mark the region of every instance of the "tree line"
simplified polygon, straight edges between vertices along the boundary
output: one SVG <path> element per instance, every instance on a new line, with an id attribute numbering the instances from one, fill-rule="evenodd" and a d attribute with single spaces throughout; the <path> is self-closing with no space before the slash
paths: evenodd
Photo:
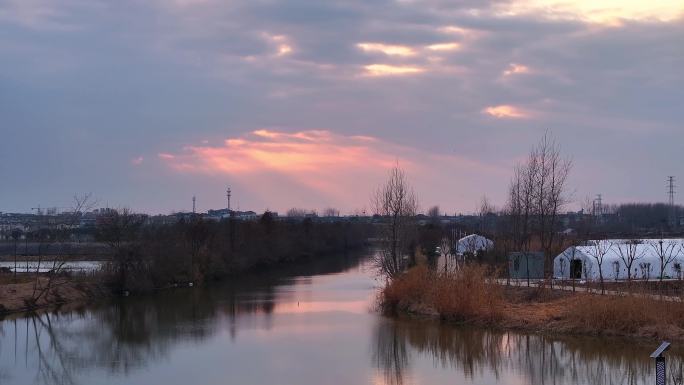
<path id="1" fill-rule="evenodd" d="M 96 229 L 96 239 L 107 244 L 111 252 L 106 268 L 109 285 L 120 291 L 143 291 L 170 285 L 217 280 L 241 273 L 269 268 L 281 263 L 304 260 L 357 249 L 365 245 L 370 231 L 368 224 L 359 222 L 343 222 L 325 223 L 313 221 L 309 218 L 300 221 L 276 220 L 271 212 L 266 212 L 257 221 L 245 221 L 227 219 L 217 222 L 204 220 L 197 215 L 169 225 L 146 225 L 144 216 L 133 213 L 128 210 L 119 210 L 99 219 Z"/>
<path id="2" fill-rule="evenodd" d="M 570 200 L 567 183 L 573 161 L 562 155 L 560 146 L 548 132 L 531 150 L 527 158 L 516 166 L 509 188 L 508 201 L 499 216 L 487 199 L 483 198 L 476 226 L 460 226 L 467 231 L 483 233 L 495 239 L 499 247 L 499 255 L 511 251 L 543 250 L 549 255 L 563 242 L 558 235 L 560 213 Z M 443 226 L 439 220 L 439 209 L 436 205 L 428 210 L 429 222 L 418 227 L 415 218 L 418 208 L 418 200 L 405 173 L 397 164 L 389 173 L 386 182 L 379 187 L 371 199 L 375 214 L 388 218 L 381 230 L 381 250 L 377 264 L 388 277 L 395 277 L 408 267 L 414 264 L 416 250 L 431 256 L 438 246 L 448 253 L 454 249 L 455 235 L 454 226 Z"/>

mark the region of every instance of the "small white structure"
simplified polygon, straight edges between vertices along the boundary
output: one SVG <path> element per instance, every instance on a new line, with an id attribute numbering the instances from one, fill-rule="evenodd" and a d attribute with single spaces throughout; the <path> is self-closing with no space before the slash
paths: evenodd
<path id="1" fill-rule="evenodd" d="M 601 268 L 604 280 L 627 280 L 629 275 L 633 279 L 659 279 L 661 270 L 660 241 L 663 242 L 663 253 L 666 266 L 663 274 L 664 278 L 684 279 L 684 239 L 663 239 L 617 240 L 596 240 L 588 241 L 587 245 L 570 247 L 553 259 L 553 272 L 554 278 L 565 279 L 600 280 L 597 256 L 600 260 L 603 253 Z M 627 262 L 632 258 L 631 275 L 627 271 Z M 597 249 L 596 242 L 601 243 Z"/>
<path id="2" fill-rule="evenodd" d="M 491 250 L 495 244 L 490 240 L 482 236 L 475 234 L 471 234 L 460 239 L 457 243 L 455 253 L 456 255 L 473 254 L 477 254 L 478 252 Z"/>

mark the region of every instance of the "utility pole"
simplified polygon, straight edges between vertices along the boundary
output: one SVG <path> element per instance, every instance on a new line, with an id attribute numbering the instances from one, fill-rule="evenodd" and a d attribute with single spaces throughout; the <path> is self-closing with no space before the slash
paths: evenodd
<path id="1" fill-rule="evenodd" d="M 227 205 L 228 215 L 230 215 L 230 207 L 231 189 L 229 188 L 228 187 L 226 191 L 227 201 Z"/>
<path id="2" fill-rule="evenodd" d="M 192 201 L 192 213 L 195 214 L 196 212 L 196 198 L 193 194 Z"/>

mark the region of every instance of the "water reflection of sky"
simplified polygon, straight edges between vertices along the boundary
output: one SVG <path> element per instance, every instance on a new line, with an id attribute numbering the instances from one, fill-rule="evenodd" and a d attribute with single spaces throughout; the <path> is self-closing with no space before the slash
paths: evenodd
<path id="1" fill-rule="evenodd" d="M 301 272 L 304 276 L 274 277 L 217 286 L 207 289 L 181 290 L 125 300 L 80 311 L 6 320 L 0 323 L 0 384 L 183 384 L 371 384 L 375 385 L 424 384 L 651 384 L 651 362 L 646 358 L 650 348 L 623 341 L 611 341 L 583 338 L 552 338 L 443 325 L 430 321 L 386 319 L 373 312 L 375 289 L 379 283 L 367 265 L 358 266 L 356 258 L 330 264 L 320 264 Z"/>

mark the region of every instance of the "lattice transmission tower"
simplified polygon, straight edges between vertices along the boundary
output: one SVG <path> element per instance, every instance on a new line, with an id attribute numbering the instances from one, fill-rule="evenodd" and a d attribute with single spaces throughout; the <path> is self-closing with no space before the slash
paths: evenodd
<path id="1" fill-rule="evenodd" d="M 674 196 L 676 192 L 675 189 L 675 177 L 673 176 L 668 176 L 668 181 L 667 179 L 668 185 L 668 203 L 670 207 L 674 207 Z"/>

